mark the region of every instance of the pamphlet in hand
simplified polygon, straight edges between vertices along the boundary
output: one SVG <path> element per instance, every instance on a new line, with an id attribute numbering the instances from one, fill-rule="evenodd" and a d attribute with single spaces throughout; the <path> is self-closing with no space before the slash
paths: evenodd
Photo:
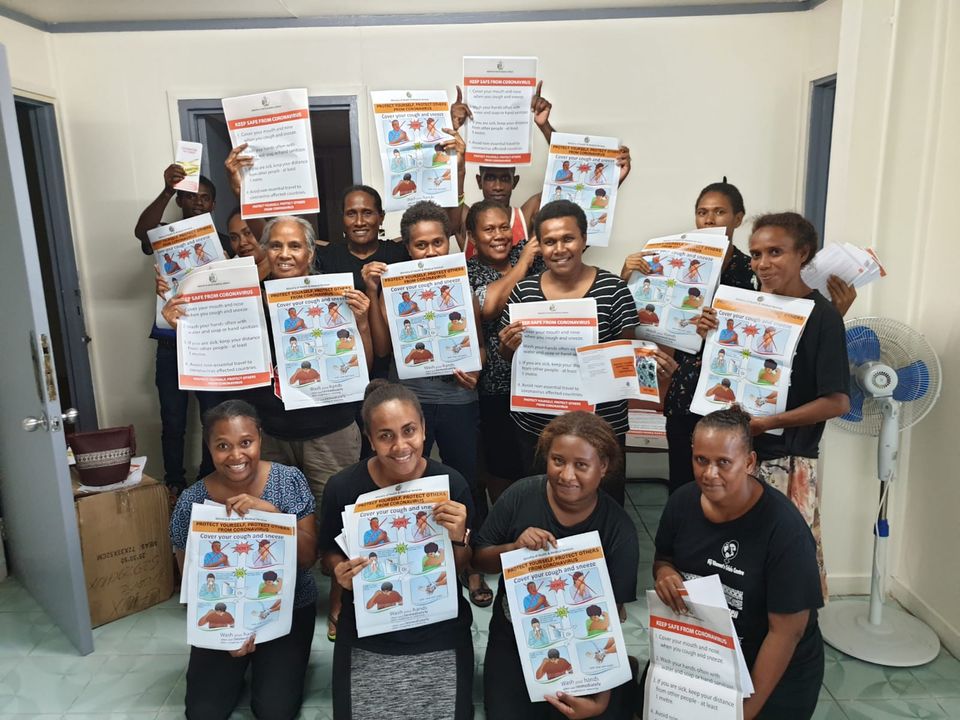
<path id="1" fill-rule="evenodd" d="M 887 274 L 873 250 L 860 248 L 848 243 L 827 245 L 819 251 L 808 264 L 801 268 L 801 277 L 807 286 L 820 292 L 825 297 L 832 300 L 827 283 L 831 275 L 835 275 L 848 284 L 856 288 L 860 288 Z"/>
<path id="2" fill-rule="evenodd" d="M 584 392 L 590 402 L 594 404 L 630 399 L 657 402 L 659 398 L 655 353 L 657 348 L 655 344 L 643 341 L 622 339 L 594 345 L 581 347 L 576 349 Z"/>
<path id="3" fill-rule="evenodd" d="M 473 116 L 466 129 L 466 162 L 492 166 L 517 166 L 531 164 L 531 138 L 533 123 L 531 104 L 537 81 L 537 57 L 463 57 L 463 84 L 466 102 L 470 108 Z"/>
<path id="4" fill-rule="evenodd" d="M 730 242 L 723 233 L 700 230 L 649 240 L 644 247 L 645 259 L 651 270 L 647 275 L 635 271 L 627 282 L 638 309 L 639 324 L 636 329 L 636 337 L 692 353 L 700 349 L 703 340 L 697 333 L 696 323 L 702 308 L 710 305 L 719 282 L 723 259 Z"/>
<path id="5" fill-rule="evenodd" d="M 543 701 L 546 694 L 566 693 L 575 696 L 591 695 L 617 687 L 630 680 L 631 674 L 616 603 L 598 532 L 592 531 L 558 540 L 557 547 L 545 551 L 521 549 L 503 553 L 501 557 L 504 584 L 521 663 L 530 700 L 535 702 Z"/>
<path id="6" fill-rule="evenodd" d="M 222 650 L 238 650 L 254 632 L 256 645 L 290 633 L 297 570 L 296 515 L 251 511 L 242 518 L 234 513 L 228 517 L 224 506 L 214 503 L 192 505 L 183 581 L 186 591 L 187 617 L 187 642 L 194 647 Z"/>
<path id="7" fill-rule="evenodd" d="M 173 186 L 175 190 L 193 193 L 197 193 L 199 189 L 203 144 L 186 141 L 178 141 L 175 156 L 175 163 L 181 167 L 185 174 L 185 178 Z"/>

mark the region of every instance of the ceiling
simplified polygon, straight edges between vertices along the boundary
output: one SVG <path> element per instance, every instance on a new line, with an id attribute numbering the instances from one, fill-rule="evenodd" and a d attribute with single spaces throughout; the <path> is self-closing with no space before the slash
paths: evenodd
<path id="1" fill-rule="evenodd" d="M 193 27 L 240 27 L 318 25 L 358 25 L 404 23 L 419 21 L 472 22 L 498 14 L 528 15 L 539 15 L 548 20 L 566 14 L 572 17 L 618 17 L 798 11 L 809 9 L 823 0 L 482 0 L 448 0 L 442 3 L 438 0 L 320 0 L 154 0 L 0 0 L 0 14 L 54 32 L 76 32 L 117 29 L 171 29 Z"/>

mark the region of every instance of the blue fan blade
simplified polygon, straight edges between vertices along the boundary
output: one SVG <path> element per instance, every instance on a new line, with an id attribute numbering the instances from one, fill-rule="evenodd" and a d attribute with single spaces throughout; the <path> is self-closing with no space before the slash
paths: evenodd
<path id="1" fill-rule="evenodd" d="M 893 398 L 899 401 L 912 401 L 920 399 L 928 392 L 930 385 L 929 371 L 927 365 L 919 360 L 897 370 L 898 384 L 893 393 Z"/>
<path id="2" fill-rule="evenodd" d="M 853 422 L 861 422 L 863 419 L 863 411 L 864 395 L 862 391 L 851 378 L 850 404 L 850 408 L 848 412 L 841 417 L 841 419 Z"/>
<path id="3" fill-rule="evenodd" d="M 880 342 L 875 332 L 867 326 L 854 326 L 846 330 L 846 341 L 849 360 L 857 366 L 869 361 L 878 361 L 880 357 Z"/>

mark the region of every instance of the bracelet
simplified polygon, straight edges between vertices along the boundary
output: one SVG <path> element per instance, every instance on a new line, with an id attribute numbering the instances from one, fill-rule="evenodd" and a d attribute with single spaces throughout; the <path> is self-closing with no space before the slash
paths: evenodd
<path id="1" fill-rule="evenodd" d="M 451 540 L 451 544 L 456 547 L 466 547 L 469 541 L 470 536 L 471 532 L 469 528 L 467 528 L 462 541 Z"/>

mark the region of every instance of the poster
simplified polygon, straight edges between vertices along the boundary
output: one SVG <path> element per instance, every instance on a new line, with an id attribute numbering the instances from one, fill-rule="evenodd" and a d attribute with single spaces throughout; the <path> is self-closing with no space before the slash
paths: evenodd
<path id="1" fill-rule="evenodd" d="M 473 115 L 467 130 L 465 158 L 467 162 L 491 166 L 508 166 L 529 165 L 531 161 L 531 135 L 533 124 L 531 105 L 537 82 L 537 57 L 463 57 L 463 68 L 465 100 Z"/>
<path id="2" fill-rule="evenodd" d="M 649 240 L 643 249 L 651 254 L 645 258 L 652 271 L 648 276 L 635 271 L 627 282 L 638 308 L 639 325 L 636 329 L 636 337 L 692 353 L 698 352 L 703 341 L 696 331 L 696 322 L 702 307 L 710 306 L 719 281 L 723 259 L 729 244 L 727 237 L 723 232 L 696 231 Z"/>
<path id="3" fill-rule="evenodd" d="M 542 701 L 545 694 L 563 692 L 575 696 L 590 695 L 617 687 L 632 679 L 617 608 L 598 532 L 592 531 L 558 540 L 557 547 L 546 551 L 516 550 L 501 554 L 504 586 L 530 701 Z"/>
<path id="4" fill-rule="evenodd" d="M 616 138 L 554 132 L 551 138 L 541 199 L 541 208 L 549 202 L 562 199 L 574 202 L 584 210 L 587 218 L 587 244 L 602 247 L 609 245 L 612 232 L 619 177 L 619 169 L 616 164 L 620 143 Z"/>
<path id="5" fill-rule="evenodd" d="M 234 514 L 228 517 L 223 506 L 211 504 L 193 504 L 185 559 L 183 584 L 186 588 L 187 620 L 187 642 L 194 647 L 224 650 L 238 650 L 252 633 L 256 633 L 256 645 L 290 633 L 297 568 L 296 515 L 250 511 L 242 518 Z"/>
<path id="6" fill-rule="evenodd" d="M 457 156 L 446 152 L 442 144 L 451 138 L 442 129 L 454 127 L 450 117 L 448 98 L 445 91 L 372 91 L 371 96 L 374 111 L 376 132 L 384 178 L 384 210 L 389 211 L 401 211 L 420 200 L 430 200 L 443 207 L 454 207 L 458 206 L 457 187 Z"/>
<path id="7" fill-rule="evenodd" d="M 167 300 L 178 294 L 181 280 L 192 270 L 213 262 L 226 259 L 213 219 L 209 213 L 204 214 L 162 225 L 147 231 L 147 235 L 153 249 L 156 267 L 171 289 L 164 298 L 157 297 L 155 322 L 159 328 L 171 329 L 169 324 L 163 319 L 161 311 Z"/>
<path id="8" fill-rule="evenodd" d="M 752 695 L 754 689 L 724 596 L 719 578 L 714 575 L 685 582 L 687 614 L 677 614 L 659 599 L 653 590 L 647 591 L 649 618 L 650 664 L 644 689 L 644 718 L 652 720 L 743 720 L 743 698 Z"/>
<path id="9" fill-rule="evenodd" d="M 835 275 L 848 284 L 856 288 L 860 288 L 886 275 L 886 272 L 872 249 L 863 249 L 848 243 L 835 243 L 823 247 L 808 264 L 801 267 L 801 277 L 807 286 L 818 291 L 826 298 L 832 300 L 827 284 L 831 275 Z"/>
<path id="10" fill-rule="evenodd" d="M 371 562 L 352 580 L 358 637 L 363 637 L 422 626 L 457 617 L 458 611 L 458 592 L 454 548 L 447 530 L 433 519 L 433 505 L 449 500 L 449 478 L 445 475 L 422 478 L 361 495 L 355 504 L 345 508 L 343 540 L 347 557 L 368 557 Z"/>
<path id="11" fill-rule="evenodd" d="M 178 322 L 177 351 L 180 390 L 207 390 L 246 389 L 269 385 L 272 378 L 270 354 L 257 267 L 252 257 L 212 262 L 201 272 L 188 273 L 180 283 L 178 296 L 186 299 L 185 313 Z"/>
<path id="12" fill-rule="evenodd" d="M 254 166 L 243 171 L 241 190 L 241 212 L 243 219 L 315 213 L 320 209 L 310 120 L 309 99 L 306 89 L 289 89 L 223 99 L 222 105 L 233 147 L 248 143 L 244 154 L 254 158 Z"/>
<path id="13" fill-rule="evenodd" d="M 339 273 L 265 281 L 281 398 L 286 410 L 324 406 L 362 400 L 369 377 L 363 343 L 352 311 L 343 294 L 354 287 L 352 273 Z"/>
<path id="14" fill-rule="evenodd" d="M 511 379 L 511 411 L 558 415 L 577 410 L 593 411 L 594 407 L 584 393 L 577 356 L 577 348 L 598 343 L 598 324 L 596 302 L 594 298 L 584 298 L 514 304 L 508 304 L 510 322 L 523 321 L 523 339 L 512 360 Z"/>
<path id="15" fill-rule="evenodd" d="M 174 186 L 174 190 L 195 193 L 199 191 L 199 179 L 201 171 L 201 166 L 203 145 L 199 143 L 178 140 L 175 155 L 175 163 L 183 169 L 186 177 Z"/>
<path id="16" fill-rule="evenodd" d="M 390 264 L 381 278 L 388 325 L 399 379 L 452 375 L 455 368 L 466 372 L 481 370 L 480 343 L 475 319 L 473 297 L 466 268 L 465 256 L 461 253 Z"/>
<path id="17" fill-rule="evenodd" d="M 701 372 L 691 406 L 691 412 L 703 415 L 736 402 L 752 415 L 772 415 L 785 411 L 794 351 L 815 303 L 811 300 L 761 293 L 720 285 L 713 301 L 719 327 L 706 335 Z M 777 435 L 782 434 L 782 429 L 768 431 Z"/>
<path id="18" fill-rule="evenodd" d="M 656 358 L 657 345 L 643 341 L 622 339 L 599 344 L 581 347 L 576 349 L 581 381 L 586 396 L 590 403 L 595 404 L 630 399 L 657 402 L 659 398 Z"/>

